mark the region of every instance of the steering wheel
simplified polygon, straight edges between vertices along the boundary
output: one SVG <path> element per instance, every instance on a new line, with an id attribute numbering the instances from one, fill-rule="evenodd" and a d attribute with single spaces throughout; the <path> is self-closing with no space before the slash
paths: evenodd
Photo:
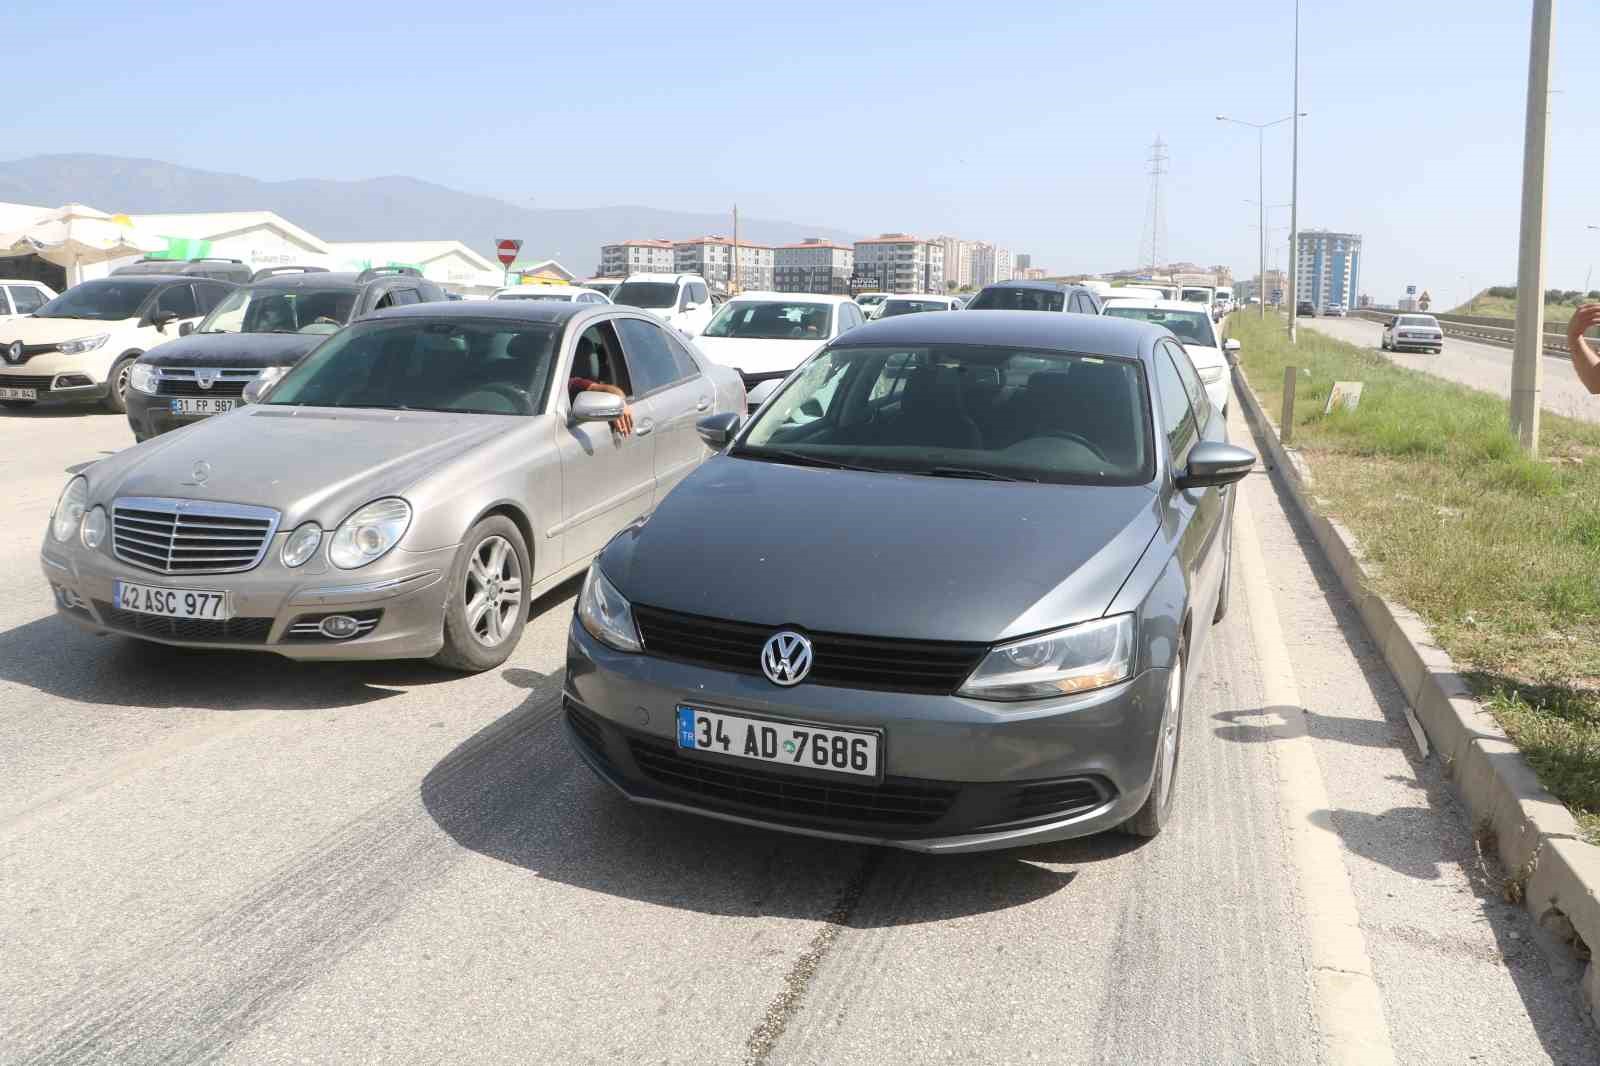
<path id="1" fill-rule="evenodd" d="M 1062 430 L 1045 430 L 1034 435 L 1035 436 L 1068 440 L 1079 444 L 1088 450 L 1103 462 L 1110 463 L 1109 457 L 1097 446 L 1092 442 L 1079 434 Z"/>
<path id="2" fill-rule="evenodd" d="M 533 403 L 530 391 L 504 382 L 479 385 L 460 395 L 457 399 L 477 393 L 485 393 L 501 397 L 511 403 L 516 413 L 529 414 L 533 412 Z"/>

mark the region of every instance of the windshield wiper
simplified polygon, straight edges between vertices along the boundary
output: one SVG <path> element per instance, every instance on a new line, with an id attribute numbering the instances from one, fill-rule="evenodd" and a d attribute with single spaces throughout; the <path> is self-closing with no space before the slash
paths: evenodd
<path id="1" fill-rule="evenodd" d="M 931 468 L 907 471 L 905 472 L 928 476 L 1011 482 L 1022 482 L 1039 483 L 1037 478 L 1009 475 L 981 469 L 955 466 L 937 466 Z"/>
<path id="2" fill-rule="evenodd" d="M 762 449 L 758 451 L 747 448 L 742 448 L 730 454 L 738 457 L 830 469 L 881 472 L 878 468 L 855 465 L 785 449 Z"/>

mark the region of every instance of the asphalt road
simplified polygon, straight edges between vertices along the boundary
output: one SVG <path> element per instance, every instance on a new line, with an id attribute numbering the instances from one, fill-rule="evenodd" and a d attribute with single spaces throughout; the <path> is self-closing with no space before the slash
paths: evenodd
<path id="1" fill-rule="evenodd" d="M 1397 364 L 1509 398 L 1511 383 L 1512 349 L 1446 336 L 1442 354 L 1410 352 L 1388 352 L 1382 353 Z M 1542 357 L 1542 407 L 1552 412 L 1587 421 L 1600 421 L 1600 398 L 1594 397 L 1580 384 L 1569 358 L 1546 355 Z M 1359 318 L 1330 319 L 1301 317 L 1297 321 L 1304 327 L 1378 350 L 1382 332 L 1381 324 Z"/>
<path id="2" fill-rule="evenodd" d="M 1312 939 L 1278 780 L 1278 712 L 1264 699 L 1263 648 L 1237 562 L 1231 612 L 1191 676 L 1177 822 L 1153 843 L 1113 836 L 980 857 L 926 857 L 787 837 L 626 805 L 582 768 L 558 729 L 557 699 L 572 587 L 545 599 L 506 668 L 466 679 L 416 664 L 300 666 L 266 656 L 185 652 L 77 631 L 53 618 L 36 558 L 48 511 L 69 472 L 131 442 L 116 416 L 0 413 L 0 471 L 9 495 L 0 536 L 0 1061 L 7 1063 L 549 1062 L 554 1063 L 1317 1063 L 1326 1051 L 1307 960 Z M 1596 1063 L 1600 1045 L 1581 1011 L 1575 966 L 1497 896 L 1499 872 L 1483 862 L 1435 761 L 1418 759 L 1391 679 L 1264 473 L 1245 480 L 1241 514 L 1261 546 L 1252 573 L 1281 623 L 1277 669 L 1296 680 L 1328 802 L 1309 819 L 1338 846 L 1399 1063 Z"/>

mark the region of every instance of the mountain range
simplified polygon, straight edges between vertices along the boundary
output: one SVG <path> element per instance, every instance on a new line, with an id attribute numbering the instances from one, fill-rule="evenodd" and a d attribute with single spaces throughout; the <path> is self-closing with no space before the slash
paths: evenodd
<path id="1" fill-rule="evenodd" d="M 351 181 L 316 179 L 272 181 L 190 168 L 154 160 L 87 154 L 56 154 L 0 162 L 0 201 L 52 206 L 76 201 L 106 211 L 130 214 L 270 210 L 328 241 L 459 240 L 493 260 L 497 238 L 521 238 L 524 243 L 523 259 L 557 258 L 581 276 L 597 266 L 600 244 L 635 238 L 683 239 L 732 229 L 729 214 L 674 211 L 634 205 L 573 209 L 536 209 L 399 175 Z M 777 245 L 818 236 L 849 243 L 855 236 L 836 229 L 767 219 L 740 218 L 740 240 Z"/>

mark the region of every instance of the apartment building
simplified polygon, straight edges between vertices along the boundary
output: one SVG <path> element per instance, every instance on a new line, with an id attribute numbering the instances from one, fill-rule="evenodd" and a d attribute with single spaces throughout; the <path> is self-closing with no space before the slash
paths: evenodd
<path id="1" fill-rule="evenodd" d="M 673 270 L 680 273 L 695 273 L 703 276 L 714 291 L 730 292 L 730 267 L 733 257 L 733 241 L 729 238 L 718 234 L 673 243 L 674 261 Z M 741 242 L 738 247 L 738 291 L 774 289 L 774 249 L 769 246 Z"/>
<path id="2" fill-rule="evenodd" d="M 855 252 L 851 246 L 816 238 L 808 238 L 798 243 L 777 246 L 773 251 L 774 287 L 777 291 L 845 295 L 850 291 L 850 281 L 855 265 Z"/>
<path id="3" fill-rule="evenodd" d="M 969 287 L 973 284 L 972 269 L 972 260 L 973 242 L 942 235 L 934 240 L 942 246 L 944 258 L 944 279 L 947 286 L 952 284 L 957 287 Z"/>
<path id="4" fill-rule="evenodd" d="M 595 275 L 602 277 L 624 277 L 633 273 L 672 272 L 675 266 L 673 242 L 664 240 L 629 240 L 618 243 L 602 245 L 600 252 L 600 264 Z"/>
<path id="5" fill-rule="evenodd" d="M 871 277 L 885 291 L 900 293 L 943 293 L 945 285 L 945 250 L 943 244 L 902 233 L 885 233 L 878 237 L 857 241 L 854 246 L 855 262 L 854 275 L 858 278 Z"/>
<path id="6" fill-rule="evenodd" d="M 1357 307 L 1362 239 L 1361 235 L 1325 230 L 1307 230 L 1299 233 L 1295 282 L 1296 300 L 1310 300 L 1318 310 L 1338 305 L 1350 308 Z"/>

